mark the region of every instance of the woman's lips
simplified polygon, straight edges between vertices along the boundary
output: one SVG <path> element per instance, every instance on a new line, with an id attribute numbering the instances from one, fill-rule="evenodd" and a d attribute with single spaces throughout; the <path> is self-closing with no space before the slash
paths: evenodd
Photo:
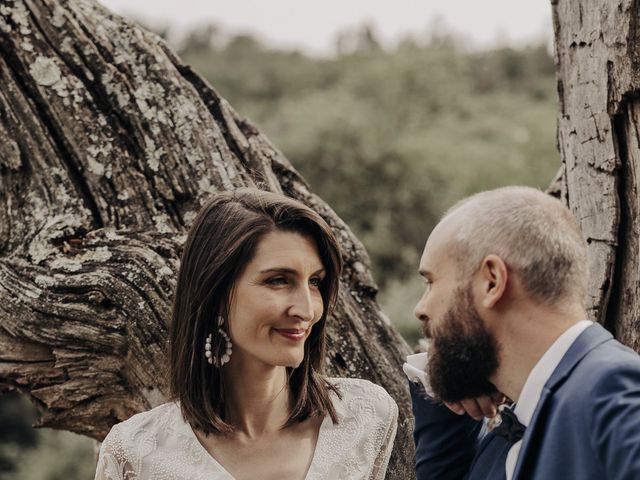
<path id="1" fill-rule="evenodd" d="M 297 341 L 304 340 L 306 336 L 307 330 L 303 329 L 275 329 L 277 333 L 288 339 L 293 341 Z"/>

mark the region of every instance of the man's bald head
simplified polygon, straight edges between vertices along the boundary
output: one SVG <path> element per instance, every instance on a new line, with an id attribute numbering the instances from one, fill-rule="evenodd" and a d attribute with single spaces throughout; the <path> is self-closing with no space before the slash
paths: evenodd
<path id="1" fill-rule="evenodd" d="M 451 255 L 457 261 L 463 276 L 468 277 L 474 273 L 488 254 L 498 255 L 518 276 L 528 294 L 536 300 L 549 304 L 555 304 L 568 300 L 584 303 L 588 273 L 587 247 L 577 223 L 570 211 L 558 200 L 538 190 L 527 187 L 505 187 L 494 190 L 478 193 L 461 201 L 450 209 L 436 228 L 447 233 L 451 242 Z"/>

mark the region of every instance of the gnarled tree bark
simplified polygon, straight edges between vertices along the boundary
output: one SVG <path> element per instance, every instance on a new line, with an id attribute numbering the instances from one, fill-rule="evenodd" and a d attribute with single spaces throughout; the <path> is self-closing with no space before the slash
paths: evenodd
<path id="1" fill-rule="evenodd" d="M 559 107 L 558 126 L 558 142 L 563 162 L 559 178 L 554 184 L 555 192 L 563 197 L 577 217 L 589 244 L 590 266 L 589 310 L 591 315 L 613 332 L 620 341 L 640 352 L 640 323 L 638 301 L 640 290 L 640 260 L 637 169 L 640 156 L 640 2 L 636 0 L 552 0 Z"/>
<path id="2" fill-rule="evenodd" d="M 409 350 L 375 302 L 376 286 L 370 275 L 366 251 L 349 229 L 325 203 L 315 195 L 291 164 L 250 122 L 239 115 L 204 79 L 177 58 L 160 38 L 112 14 L 91 0 L 4 0 L 0 6 L 0 388 L 29 393 L 43 413 L 40 425 L 65 429 L 102 439 L 112 424 L 165 401 L 167 390 L 164 372 L 167 323 L 182 243 L 191 220 L 210 193 L 249 185 L 284 193 L 314 207 L 334 228 L 343 246 L 346 266 L 337 310 L 328 323 L 329 351 L 326 368 L 329 375 L 365 377 L 385 387 L 400 405 L 400 424 L 388 478 L 408 479 L 414 476 L 410 401 L 400 366 Z"/>

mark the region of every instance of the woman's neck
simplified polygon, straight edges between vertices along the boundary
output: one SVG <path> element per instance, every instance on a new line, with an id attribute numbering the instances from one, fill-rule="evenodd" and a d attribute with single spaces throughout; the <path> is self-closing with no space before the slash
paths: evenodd
<path id="1" fill-rule="evenodd" d="M 288 386 L 286 367 L 276 367 L 255 361 L 242 361 L 237 357 L 235 362 L 231 361 L 226 370 L 224 379 L 226 411 L 228 418 L 228 422 L 235 426 L 238 432 L 249 439 L 254 439 L 266 436 L 280 430 L 288 418 L 290 411 L 290 394 Z"/>

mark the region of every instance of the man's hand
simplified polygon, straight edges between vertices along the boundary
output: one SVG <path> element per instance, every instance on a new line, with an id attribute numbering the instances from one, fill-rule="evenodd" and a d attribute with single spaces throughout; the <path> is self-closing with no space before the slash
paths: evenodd
<path id="1" fill-rule="evenodd" d="M 467 414 L 476 420 L 481 420 L 485 417 L 492 418 L 497 414 L 497 407 L 506 401 L 506 397 L 501 393 L 497 391 L 488 396 L 482 396 L 463 400 L 459 402 L 448 403 L 444 403 L 450 410 L 459 415 Z"/>

